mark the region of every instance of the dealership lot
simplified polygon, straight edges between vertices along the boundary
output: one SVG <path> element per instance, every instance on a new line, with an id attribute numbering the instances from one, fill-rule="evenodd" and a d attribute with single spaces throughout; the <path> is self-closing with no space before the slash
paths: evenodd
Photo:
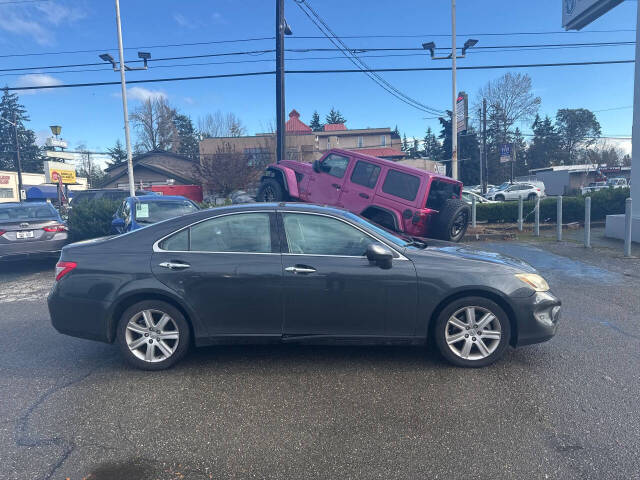
<path id="1" fill-rule="evenodd" d="M 494 366 L 474 371 L 450 367 L 434 353 L 415 348 L 324 347 L 286 346 L 216 347 L 197 350 L 172 370 L 161 372 L 141 372 L 125 365 L 114 346 L 59 335 L 50 325 L 45 298 L 52 281 L 53 262 L 0 267 L 0 324 L 4 333 L 0 359 L 0 447 L 4 456 L 2 478 L 140 478 L 157 479 L 282 478 L 631 478 L 639 471 L 640 425 L 640 377 L 635 366 L 640 365 L 640 296 L 640 261 L 623 259 L 608 250 L 586 251 L 576 244 L 535 243 L 495 243 L 482 246 L 522 258 L 537 267 L 563 301 L 563 319 L 558 335 L 551 342 L 511 351 Z"/>

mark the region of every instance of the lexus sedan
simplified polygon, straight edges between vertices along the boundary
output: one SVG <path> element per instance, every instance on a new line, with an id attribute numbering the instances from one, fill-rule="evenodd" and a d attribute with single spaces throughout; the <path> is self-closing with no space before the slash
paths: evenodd
<path id="1" fill-rule="evenodd" d="M 424 345 L 431 336 L 444 357 L 456 366 L 485 367 L 501 357 L 509 345 L 520 346 L 548 340 L 556 333 L 561 301 L 552 294 L 545 280 L 528 264 L 515 259 L 446 242 L 411 238 L 388 232 L 347 211 L 308 204 L 274 204 L 260 203 L 205 210 L 164 221 L 123 235 L 72 244 L 64 248 L 56 268 L 56 280 L 47 300 L 53 326 L 61 333 L 104 342 L 117 343 L 125 359 L 138 368 L 150 370 L 164 369 L 178 362 L 192 346 L 233 343 L 311 343 Z"/>

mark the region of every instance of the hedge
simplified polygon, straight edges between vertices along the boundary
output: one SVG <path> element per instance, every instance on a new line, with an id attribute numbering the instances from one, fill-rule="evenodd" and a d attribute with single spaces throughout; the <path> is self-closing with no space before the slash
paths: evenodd
<path id="1" fill-rule="evenodd" d="M 591 193 L 591 221 L 605 220 L 606 215 L 624 213 L 625 205 L 625 199 L 630 196 L 629 188 L 610 188 Z M 492 223 L 499 223 L 503 222 L 510 223 L 518 221 L 518 201 L 509 201 L 508 202 L 477 204 L 477 220 Z M 584 221 L 585 196 L 577 196 L 575 197 L 563 197 L 563 223 Z M 556 222 L 557 202 L 556 198 L 546 198 L 540 201 L 540 221 Z M 525 222 L 534 222 L 535 201 L 525 201 L 523 211 Z"/>
<path id="2" fill-rule="evenodd" d="M 114 214 L 122 202 L 105 199 L 99 199 L 90 201 L 82 201 L 76 204 L 72 202 L 72 207 L 69 213 L 68 226 L 72 242 L 109 235 L 111 232 L 111 225 Z"/>

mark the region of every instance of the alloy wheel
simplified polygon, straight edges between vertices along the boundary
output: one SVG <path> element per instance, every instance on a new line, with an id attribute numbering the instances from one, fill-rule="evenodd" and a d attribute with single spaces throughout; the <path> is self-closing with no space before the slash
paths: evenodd
<path id="1" fill-rule="evenodd" d="M 497 316 L 486 308 L 478 306 L 466 306 L 458 310 L 449 317 L 445 329 L 445 340 L 450 350 L 457 356 L 466 360 L 480 360 L 488 357 L 498 348 L 502 335 L 501 325 Z"/>
<path id="2" fill-rule="evenodd" d="M 276 193 L 273 187 L 269 185 L 264 186 L 263 194 L 265 202 L 269 203 L 270 202 L 274 202 L 276 199 Z"/>
<path id="3" fill-rule="evenodd" d="M 451 229 L 451 233 L 450 238 L 454 239 L 458 237 L 464 229 L 467 222 L 467 213 L 463 211 L 457 215 L 452 224 Z"/>
<path id="4" fill-rule="evenodd" d="M 180 334 L 178 325 L 174 319 L 166 313 L 159 310 L 152 309 L 148 309 L 136 313 L 129 321 L 126 326 L 125 341 L 131 353 L 141 360 L 148 362 L 160 362 L 165 360 L 172 356 L 176 350 L 178 346 Z"/>

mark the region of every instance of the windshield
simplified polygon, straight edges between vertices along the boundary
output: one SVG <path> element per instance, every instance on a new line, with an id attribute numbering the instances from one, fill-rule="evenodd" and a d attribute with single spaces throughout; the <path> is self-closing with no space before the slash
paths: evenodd
<path id="1" fill-rule="evenodd" d="M 355 214 L 350 213 L 345 215 L 350 219 L 372 231 L 379 235 L 396 246 L 400 248 L 404 248 L 410 245 L 411 242 L 406 240 L 398 234 L 388 231 Z"/>
<path id="2" fill-rule="evenodd" d="M 198 207 L 188 200 L 181 200 L 179 201 L 151 201 L 137 202 L 135 210 L 135 220 L 139 223 L 149 224 L 158 222 L 197 211 Z"/>
<path id="3" fill-rule="evenodd" d="M 41 204 L 31 205 L 27 204 L 17 205 L 0 205 L 0 222 L 28 221 L 47 220 L 58 220 L 59 218 L 57 211 L 50 204 Z"/>

